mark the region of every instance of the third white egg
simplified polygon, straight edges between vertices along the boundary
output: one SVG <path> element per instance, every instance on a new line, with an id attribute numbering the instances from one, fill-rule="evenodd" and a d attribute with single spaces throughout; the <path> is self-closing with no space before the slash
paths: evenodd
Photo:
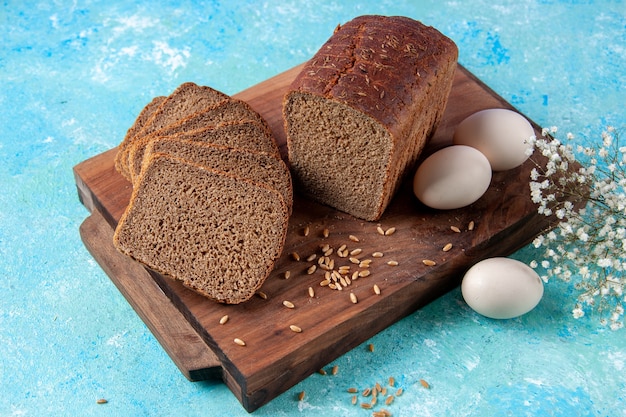
<path id="1" fill-rule="evenodd" d="M 478 262 L 467 271 L 462 280 L 461 289 L 463 298 L 471 308 L 480 314 L 490 318 L 499 319 L 508 319 L 522 315 L 532 310 L 539 302 L 543 295 L 543 282 L 536 272 L 526 264 L 514 259 L 502 257 L 494 257 Z"/>

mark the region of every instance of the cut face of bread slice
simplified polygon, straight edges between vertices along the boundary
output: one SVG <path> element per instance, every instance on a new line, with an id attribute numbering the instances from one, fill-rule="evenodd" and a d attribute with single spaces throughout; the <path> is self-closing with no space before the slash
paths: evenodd
<path id="1" fill-rule="evenodd" d="M 138 141 L 133 142 L 129 148 L 129 157 L 128 161 L 131 177 L 137 174 L 142 162 L 144 148 L 151 138 L 155 136 L 170 136 L 201 129 L 209 129 L 219 127 L 225 124 L 229 124 L 247 121 L 255 121 L 266 128 L 268 139 L 262 139 L 269 141 L 268 145 L 275 149 L 278 155 L 278 148 L 265 121 L 246 103 L 239 100 L 232 99 L 203 111 L 194 114 L 175 123 L 158 130 Z"/>
<path id="2" fill-rule="evenodd" d="M 208 86 L 200 86 L 192 82 L 187 82 L 182 84 L 177 88 L 168 96 L 158 101 L 158 105 L 154 106 L 151 102 L 148 109 L 144 109 L 141 126 L 133 126 L 133 136 L 126 135 L 129 138 L 124 140 L 125 144 L 121 147 L 117 157 L 120 168 L 120 172 L 130 180 L 129 155 L 129 145 L 133 143 L 138 139 L 154 132 L 198 112 L 215 106 L 230 99 L 227 95 Z"/>
<path id="3" fill-rule="evenodd" d="M 208 86 L 200 86 L 191 82 L 187 82 L 182 84 L 167 97 L 155 112 L 138 134 L 141 135 L 148 135 L 198 112 L 208 109 L 226 101 L 231 100 L 229 96 Z"/>
<path id="4" fill-rule="evenodd" d="M 287 118 L 290 164 L 299 185 L 307 194 L 322 202 L 366 220 L 372 220 L 384 204 L 382 196 L 388 197 L 385 188 L 392 170 L 391 157 L 394 146 L 390 133 L 377 121 L 347 105 L 321 97 L 309 94 L 291 93 L 285 108 L 285 114 Z"/>
<path id="5" fill-rule="evenodd" d="M 204 128 L 190 131 L 181 130 L 180 132 L 167 135 L 153 135 L 141 138 L 132 145 L 129 149 L 130 173 L 133 180 L 138 176 L 143 162 L 145 149 L 151 142 L 161 137 L 175 138 L 180 140 L 184 140 L 240 148 L 258 152 L 262 152 L 279 157 L 279 151 L 271 133 L 265 126 L 256 121 L 249 120 L 240 122 L 232 122 L 208 126 Z"/>
<path id="6" fill-rule="evenodd" d="M 290 172 L 283 160 L 275 156 L 264 153 L 194 141 L 182 140 L 170 137 L 153 139 L 146 148 L 144 154 L 144 162 L 148 162 L 151 154 L 165 154 L 181 158 L 194 163 L 239 177 L 264 184 L 278 191 L 282 196 L 290 212 L 293 204 L 293 198 Z"/>
<path id="7" fill-rule="evenodd" d="M 184 285 L 216 301 L 234 304 L 249 300 L 261 286 L 271 271 L 284 246 L 288 220 L 287 208 L 280 194 L 271 188 L 214 170 L 207 169 L 181 159 L 159 154 L 152 154 L 133 192 L 130 204 L 116 228 L 113 242 L 120 251 L 158 272 L 182 281 Z"/>
<path id="8" fill-rule="evenodd" d="M 128 130 L 123 140 L 120 144 L 115 159 L 115 169 L 130 181 L 130 174 L 128 169 L 126 148 L 136 139 L 136 134 L 143 129 L 148 120 L 152 117 L 154 113 L 166 98 L 165 96 L 154 97 L 154 99 L 144 107 L 136 119 L 134 123 Z"/>

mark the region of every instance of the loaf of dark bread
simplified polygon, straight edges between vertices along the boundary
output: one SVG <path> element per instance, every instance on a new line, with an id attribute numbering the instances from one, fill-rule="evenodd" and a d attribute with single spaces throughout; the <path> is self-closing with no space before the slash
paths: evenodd
<path id="1" fill-rule="evenodd" d="M 295 184 L 311 198 L 366 220 L 376 220 L 380 218 L 409 169 L 413 166 L 430 135 L 434 132 L 445 108 L 456 68 L 458 51 L 454 42 L 433 28 L 406 17 L 360 16 L 337 28 L 334 34 L 306 64 L 291 85 L 284 98 L 283 109 L 289 159 Z"/>

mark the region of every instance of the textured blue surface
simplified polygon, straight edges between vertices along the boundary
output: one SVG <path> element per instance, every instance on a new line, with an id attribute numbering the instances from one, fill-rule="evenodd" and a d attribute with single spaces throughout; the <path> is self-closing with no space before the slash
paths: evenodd
<path id="1" fill-rule="evenodd" d="M 194 81 L 233 94 L 308 59 L 338 24 L 360 14 L 404 14 L 436 27 L 458 42 L 461 63 L 525 114 L 543 126 L 555 125 L 584 139 L 597 140 L 604 125 L 625 126 L 624 101 L 626 78 L 626 6 L 623 1 L 544 0 L 526 1 L 288 1 L 155 1 L 139 5 L 133 1 L 7 1 L 0 8 L 0 416 L 201 416 L 247 414 L 224 385 L 216 382 L 189 383 L 82 245 L 77 229 L 88 213 L 78 201 L 72 174 L 73 165 L 117 145 L 141 108 L 155 95 L 166 95 L 183 81 Z M 405 393 L 387 408 L 396 416 L 540 416 L 626 416 L 626 330 L 614 332 L 598 327 L 593 317 L 571 318 L 574 291 L 568 284 L 551 280 L 538 307 L 521 318 L 498 322 L 475 315 L 464 303 L 457 289 L 372 338 L 374 353 L 361 346 L 337 359 L 338 376 L 313 375 L 253 414 L 264 416 L 372 415 L 352 405 L 346 387 L 368 385 L 394 376 Z M 527 262 L 537 255 L 531 247 L 513 255 Z M 420 378 L 430 381 L 431 389 L 421 388 Z M 295 399 L 301 390 L 307 391 L 303 403 Z M 110 400 L 106 405 L 95 404 L 98 397 Z"/>

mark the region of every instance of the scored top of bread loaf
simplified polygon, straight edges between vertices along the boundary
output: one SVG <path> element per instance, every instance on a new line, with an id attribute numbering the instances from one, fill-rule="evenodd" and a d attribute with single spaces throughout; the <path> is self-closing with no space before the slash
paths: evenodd
<path id="1" fill-rule="evenodd" d="M 305 65 L 291 85 L 299 91 L 324 96 L 351 106 L 392 128 L 400 120 L 416 117 L 411 106 L 416 100 L 416 92 L 426 87 L 439 77 L 443 65 L 456 64 L 458 50 L 454 42 L 435 29 L 420 22 L 403 16 L 386 16 L 367 15 L 357 17 L 337 28 L 333 35 Z"/>
<path id="2" fill-rule="evenodd" d="M 158 272 L 182 281 L 184 285 L 216 301 L 234 304 L 249 300 L 261 286 L 269 274 L 284 245 L 288 221 L 288 211 L 281 195 L 275 190 L 260 184 L 191 163 L 182 159 L 160 154 L 152 154 L 133 192 L 131 203 L 121 218 L 114 235 L 114 243 L 120 251 Z"/>

